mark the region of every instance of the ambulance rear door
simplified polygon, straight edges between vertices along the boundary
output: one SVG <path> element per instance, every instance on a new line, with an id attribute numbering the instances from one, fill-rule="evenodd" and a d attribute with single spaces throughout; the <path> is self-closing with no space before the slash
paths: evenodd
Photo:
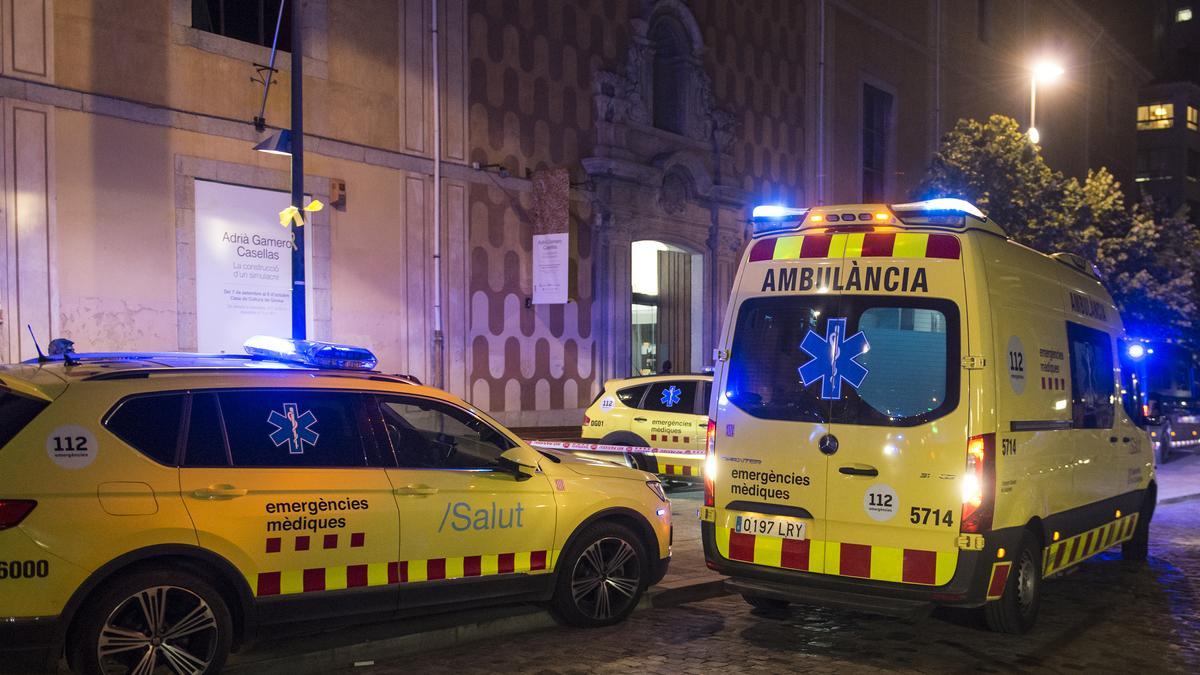
<path id="1" fill-rule="evenodd" d="M 952 234 L 899 231 L 848 235 L 841 276 L 832 290 L 839 294 L 834 315 L 804 336 L 800 346 L 812 358 L 799 367 L 809 390 L 819 383 L 819 394 L 830 406 L 829 440 L 821 447 L 827 458 L 824 540 L 824 573 L 882 581 L 938 586 L 950 582 L 956 567 L 968 439 L 968 380 L 961 359 L 966 350 L 966 296 L 960 239 Z"/>

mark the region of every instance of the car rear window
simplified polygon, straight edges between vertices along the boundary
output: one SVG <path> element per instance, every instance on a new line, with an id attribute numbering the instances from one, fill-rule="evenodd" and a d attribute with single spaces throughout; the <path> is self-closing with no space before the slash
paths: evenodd
<path id="1" fill-rule="evenodd" d="M 897 426 L 913 426 L 945 415 L 958 404 L 958 313 L 956 305 L 948 300 L 895 298 L 883 296 L 790 296 L 748 299 L 739 310 L 727 379 L 726 395 L 733 404 L 755 417 L 778 420 Z"/>
<path id="2" fill-rule="evenodd" d="M 185 393 L 137 396 L 123 400 L 104 422 L 104 426 L 136 450 L 162 464 L 172 466 L 176 464 L 176 456 L 179 440 L 180 426 L 184 405 Z"/>
<path id="3" fill-rule="evenodd" d="M 0 387 L 0 448 L 4 447 L 13 438 L 47 406 L 47 402 L 20 395 Z"/>

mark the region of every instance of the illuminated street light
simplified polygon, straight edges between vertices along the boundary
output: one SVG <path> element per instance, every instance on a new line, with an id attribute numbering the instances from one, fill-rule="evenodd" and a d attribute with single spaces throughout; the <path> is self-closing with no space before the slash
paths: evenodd
<path id="1" fill-rule="evenodd" d="M 1056 63 L 1045 61 L 1041 61 L 1033 66 L 1031 80 L 1030 115 L 1030 125 L 1028 133 L 1031 142 L 1037 145 L 1040 141 L 1040 134 L 1036 127 L 1036 98 L 1038 81 L 1049 83 L 1055 81 L 1065 72 L 1062 66 Z"/>

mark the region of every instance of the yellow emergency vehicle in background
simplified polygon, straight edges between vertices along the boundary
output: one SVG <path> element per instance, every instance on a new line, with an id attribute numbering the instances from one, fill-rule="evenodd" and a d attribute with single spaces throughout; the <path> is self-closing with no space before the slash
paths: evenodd
<path id="1" fill-rule="evenodd" d="M 392 616 L 454 606 L 520 601 L 544 601 L 568 625 L 593 626 L 615 623 L 632 611 L 646 587 L 662 579 L 670 559 L 670 506 L 657 478 L 643 471 L 531 448 L 489 417 L 451 394 L 374 371 L 375 358 L 365 349 L 323 343 L 253 338 L 245 356 L 168 354 L 68 354 L 0 368 L 0 633 L 1 670 L 50 666 L 63 653 L 77 672 L 217 672 L 231 650 L 274 624 L 362 615 Z"/>
<path id="2" fill-rule="evenodd" d="M 936 605 L 981 607 L 990 628 L 1019 634 L 1035 623 L 1043 580 L 1119 543 L 1126 558 L 1141 560 L 1147 556 L 1148 527 L 1156 502 L 1155 466 L 1148 436 L 1135 425 L 1139 409 L 1123 407 L 1116 355 L 1124 336 L 1119 314 L 1093 267 L 1074 255 L 1045 255 L 1009 240 L 1002 229 L 967 202 L 949 199 L 907 204 L 755 209 L 757 231 L 742 260 L 720 343 L 708 435 L 702 531 L 706 557 L 752 605 L 777 607 L 793 601 L 908 614 Z"/>
<path id="3" fill-rule="evenodd" d="M 630 463 L 645 470 L 669 476 L 700 478 L 712 382 L 712 374 L 663 374 L 610 380 L 585 412 L 581 433 L 582 439 L 594 439 L 601 444 L 655 449 L 653 453 L 631 452 L 625 456 Z"/>

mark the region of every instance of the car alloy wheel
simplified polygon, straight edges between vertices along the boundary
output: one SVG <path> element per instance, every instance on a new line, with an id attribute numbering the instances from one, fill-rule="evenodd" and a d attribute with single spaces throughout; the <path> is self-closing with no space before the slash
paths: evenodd
<path id="1" fill-rule="evenodd" d="M 175 586 L 154 586 L 140 591 L 128 597 L 109 614 L 101 630 L 97 646 L 97 659 L 104 673 L 127 673 L 131 675 L 150 675 L 157 672 L 169 672 L 178 675 L 195 675 L 207 672 L 217 652 L 218 628 L 213 610 L 201 597 L 186 589 Z"/>
<path id="2" fill-rule="evenodd" d="M 597 621 L 603 621 L 623 613 L 636 598 L 641 584 L 642 565 L 637 551 L 628 541 L 615 537 L 606 537 L 593 542 L 579 557 L 572 572 L 571 591 L 573 600 L 579 611 Z"/>

